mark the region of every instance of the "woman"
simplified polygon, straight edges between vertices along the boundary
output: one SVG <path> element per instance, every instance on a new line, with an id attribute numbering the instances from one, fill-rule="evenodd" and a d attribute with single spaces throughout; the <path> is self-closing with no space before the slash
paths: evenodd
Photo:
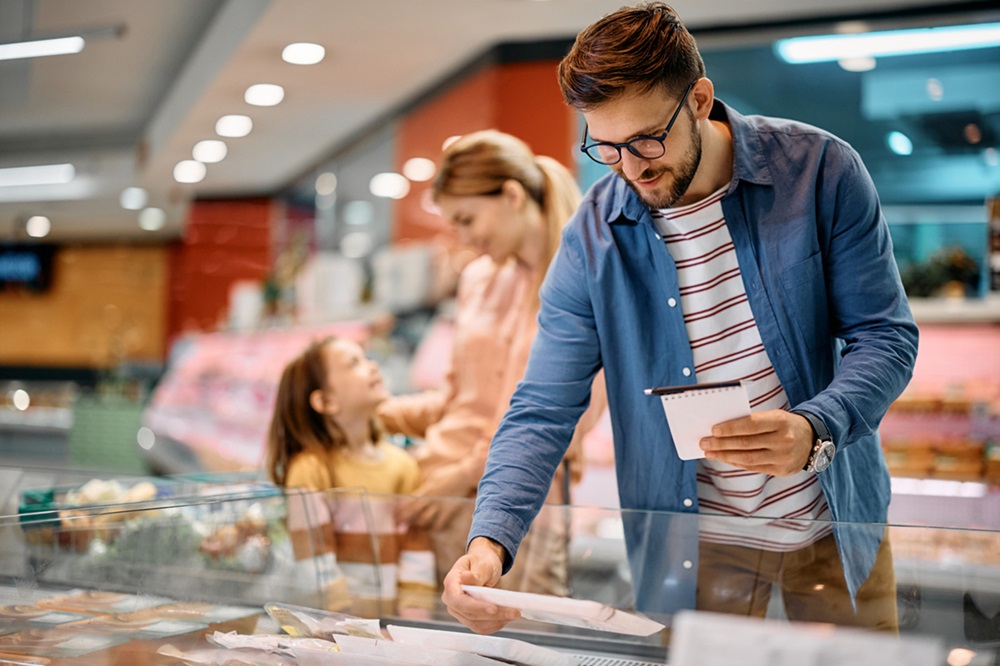
<path id="1" fill-rule="evenodd" d="M 559 243 L 562 228 L 581 200 L 580 191 L 568 170 L 550 157 L 536 156 L 523 141 L 498 131 L 486 130 L 463 136 L 446 147 L 431 194 L 442 215 L 457 228 L 460 240 L 483 254 L 464 268 L 459 280 L 452 365 L 444 390 L 393 398 L 383 403 L 378 412 L 387 430 L 424 439 L 415 452 L 423 480 L 406 510 L 410 520 L 431 530 L 440 581 L 457 558 L 464 554 L 473 502 L 440 501 L 429 498 L 473 498 L 484 467 L 490 440 L 524 371 L 536 326 L 539 287 Z M 562 595 L 568 594 L 566 566 L 567 525 L 541 514 L 534 524 L 531 542 L 523 545 L 513 570 L 504 578 L 503 587 Z M 563 466 L 552 485 L 549 503 L 569 504 L 566 470 L 577 480 L 582 471 L 581 436 L 595 424 L 606 403 L 603 378 L 598 378 L 590 407 L 581 420 Z"/>

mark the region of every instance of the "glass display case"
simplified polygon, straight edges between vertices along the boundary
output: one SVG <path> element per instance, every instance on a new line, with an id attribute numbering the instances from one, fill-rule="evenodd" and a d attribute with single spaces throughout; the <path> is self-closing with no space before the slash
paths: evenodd
<path id="1" fill-rule="evenodd" d="M 404 559 L 392 540 L 404 533 L 394 520 L 399 497 L 377 496 L 349 489 L 324 493 L 286 492 L 256 480 L 215 478 L 114 479 L 123 494 L 110 500 L 82 478 L 63 479 L 50 495 L 37 485 L 37 474 L 12 478 L 8 469 L 6 503 L 0 516 L 0 664 L 144 664 L 223 663 L 218 641 L 243 636 L 295 635 L 296 629 L 272 613 L 275 603 L 339 618 L 368 618 L 382 633 L 382 643 L 401 641 L 406 629 L 439 630 L 470 636 L 442 605 L 439 589 L 424 590 L 415 603 L 403 603 Z M 607 630 L 600 615 L 578 615 L 573 621 L 525 613 L 496 636 L 542 649 L 556 661 L 514 661 L 610 666 L 680 663 L 671 655 L 684 653 L 684 664 L 698 645 L 717 658 L 738 648 L 752 665 L 756 648 L 793 649 L 795 639 L 774 639 L 781 626 L 792 627 L 815 648 L 835 636 L 842 651 L 854 645 L 870 658 L 849 663 L 1000 664 L 1000 533 L 991 530 L 942 528 L 913 525 L 855 525 L 839 527 L 888 538 L 891 547 L 900 640 L 867 646 L 886 633 L 790 623 L 784 597 L 776 592 L 768 596 L 764 622 L 732 626 L 688 602 L 688 591 L 726 585 L 699 572 L 698 543 L 707 526 L 732 534 L 771 529 L 767 522 L 733 517 L 627 511 L 589 507 L 548 506 L 539 517 L 517 557 L 521 565 L 552 571 L 554 562 L 564 562 L 564 596 L 593 607 L 649 620 L 663 627 L 642 635 Z M 396 645 L 342 642 L 339 650 L 362 649 L 354 662 L 326 659 L 325 663 L 442 663 L 411 647 L 410 657 L 384 656 Z M 257 660 L 247 648 L 230 648 L 230 663 L 308 663 L 278 651 Z M 916 649 L 924 661 L 871 661 L 881 648 L 902 651 Z M 472 512 L 469 500 L 440 500 L 457 515 Z M 538 578 L 527 577 L 514 591 L 540 592 Z M 638 526 L 645 539 L 626 548 L 625 532 Z"/>

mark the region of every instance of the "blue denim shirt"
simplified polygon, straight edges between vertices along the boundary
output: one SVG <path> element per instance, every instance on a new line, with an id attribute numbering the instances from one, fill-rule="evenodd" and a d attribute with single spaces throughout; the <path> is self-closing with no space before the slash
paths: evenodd
<path id="1" fill-rule="evenodd" d="M 838 449 L 832 465 L 819 475 L 852 596 L 869 575 L 883 531 L 869 525 L 886 522 L 891 488 L 876 429 L 883 415 L 911 378 L 919 337 L 902 287 L 876 190 L 858 154 L 845 142 L 817 128 L 782 119 L 741 115 L 717 100 L 711 118 L 729 123 L 733 135 L 734 169 L 722 206 L 736 250 L 747 295 L 767 352 L 793 409 L 804 409 L 824 419 Z M 695 367 L 681 309 L 667 305 L 671 298 L 681 303 L 674 262 L 653 225 L 648 207 L 613 173 L 593 185 L 567 228 L 542 288 L 538 330 L 524 376 L 493 439 L 469 538 L 485 535 L 504 546 L 511 558 L 544 500 L 549 483 L 588 400 L 592 376 L 604 367 L 614 442 L 621 508 L 680 513 L 697 512 L 696 462 L 677 458 L 659 399 L 642 394 L 646 387 L 694 383 L 683 371 Z M 670 515 L 624 513 L 629 557 L 639 609 L 667 611 L 693 606 L 697 551 L 696 520 L 670 521 Z"/>

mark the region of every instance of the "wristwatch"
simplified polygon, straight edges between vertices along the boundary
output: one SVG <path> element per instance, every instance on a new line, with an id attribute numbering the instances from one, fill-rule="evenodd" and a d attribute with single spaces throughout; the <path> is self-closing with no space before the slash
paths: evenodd
<path id="1" fill-rule="evenodd" d="M 802 416 L 810 423 L 815 437 L 815 441 L 808 459 L 802 470 L 812 473 L 820 473 L 827 469 L 832 462 L 836 452 L 836 448 L 829 430 L 820 418 L 810 412 L 793 409 L 792 413 Z"/>

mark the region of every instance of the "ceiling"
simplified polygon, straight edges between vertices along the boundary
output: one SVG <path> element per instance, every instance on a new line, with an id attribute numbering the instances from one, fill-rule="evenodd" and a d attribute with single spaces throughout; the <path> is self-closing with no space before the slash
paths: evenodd
<path id="1" fill-rule="evenodd" d="M 0 187 L 0 240 L 25 239 L 24 222 L 31 215 L 46 215 L 52 222 L 51 240 L 154 239 L 178 235 L 192 198 L 265 194 L 280 190 L 379 120 L 385 119 L 498 42 L 566 38 L 627 0 L 385 0 L 379 3 L 335 0 L 0 0 L 0 42 L 100 30 L 80 54 L 0 62 L 0 168 L 72 162 L 77 176 L 67 185 L 39 186 L 29 191 Z M 828 0 L 770 0 L 765 4 L 730 0 L 676 0 L 675 5 L 693 31 L 713 29 L 703 46 L 722 28 L 834 17 Z M 215 137 L 214 126 L 220 116 L 235 113 L 250 115 L 255 127 L 249 136 L 228 140 L 228 157 L 208 166 L 206 178 L 197 184 L 177 184 L 171 174 L 178 161 L 189 159 L 195 142 Z M 118 198 L 124 188 L 137 185 L 150 191 L 149 205 L 165 209 L 168 223 L 158 232 L 143 231 L 137 224 L 138 212 L 122 209 Z M 941 6 L 934 0 L 839 0 L 836 11 L 842 16 L 902 11 Z M 314 66 L 290 65 L 279 58 L 285 44 L 305 41 L 324 45 L 327 58 Z M 285 101 L 274 107 L 252 107 L 242 100 L 245 89 L 253 83 L 277 83 L 285 88 Z"/>

